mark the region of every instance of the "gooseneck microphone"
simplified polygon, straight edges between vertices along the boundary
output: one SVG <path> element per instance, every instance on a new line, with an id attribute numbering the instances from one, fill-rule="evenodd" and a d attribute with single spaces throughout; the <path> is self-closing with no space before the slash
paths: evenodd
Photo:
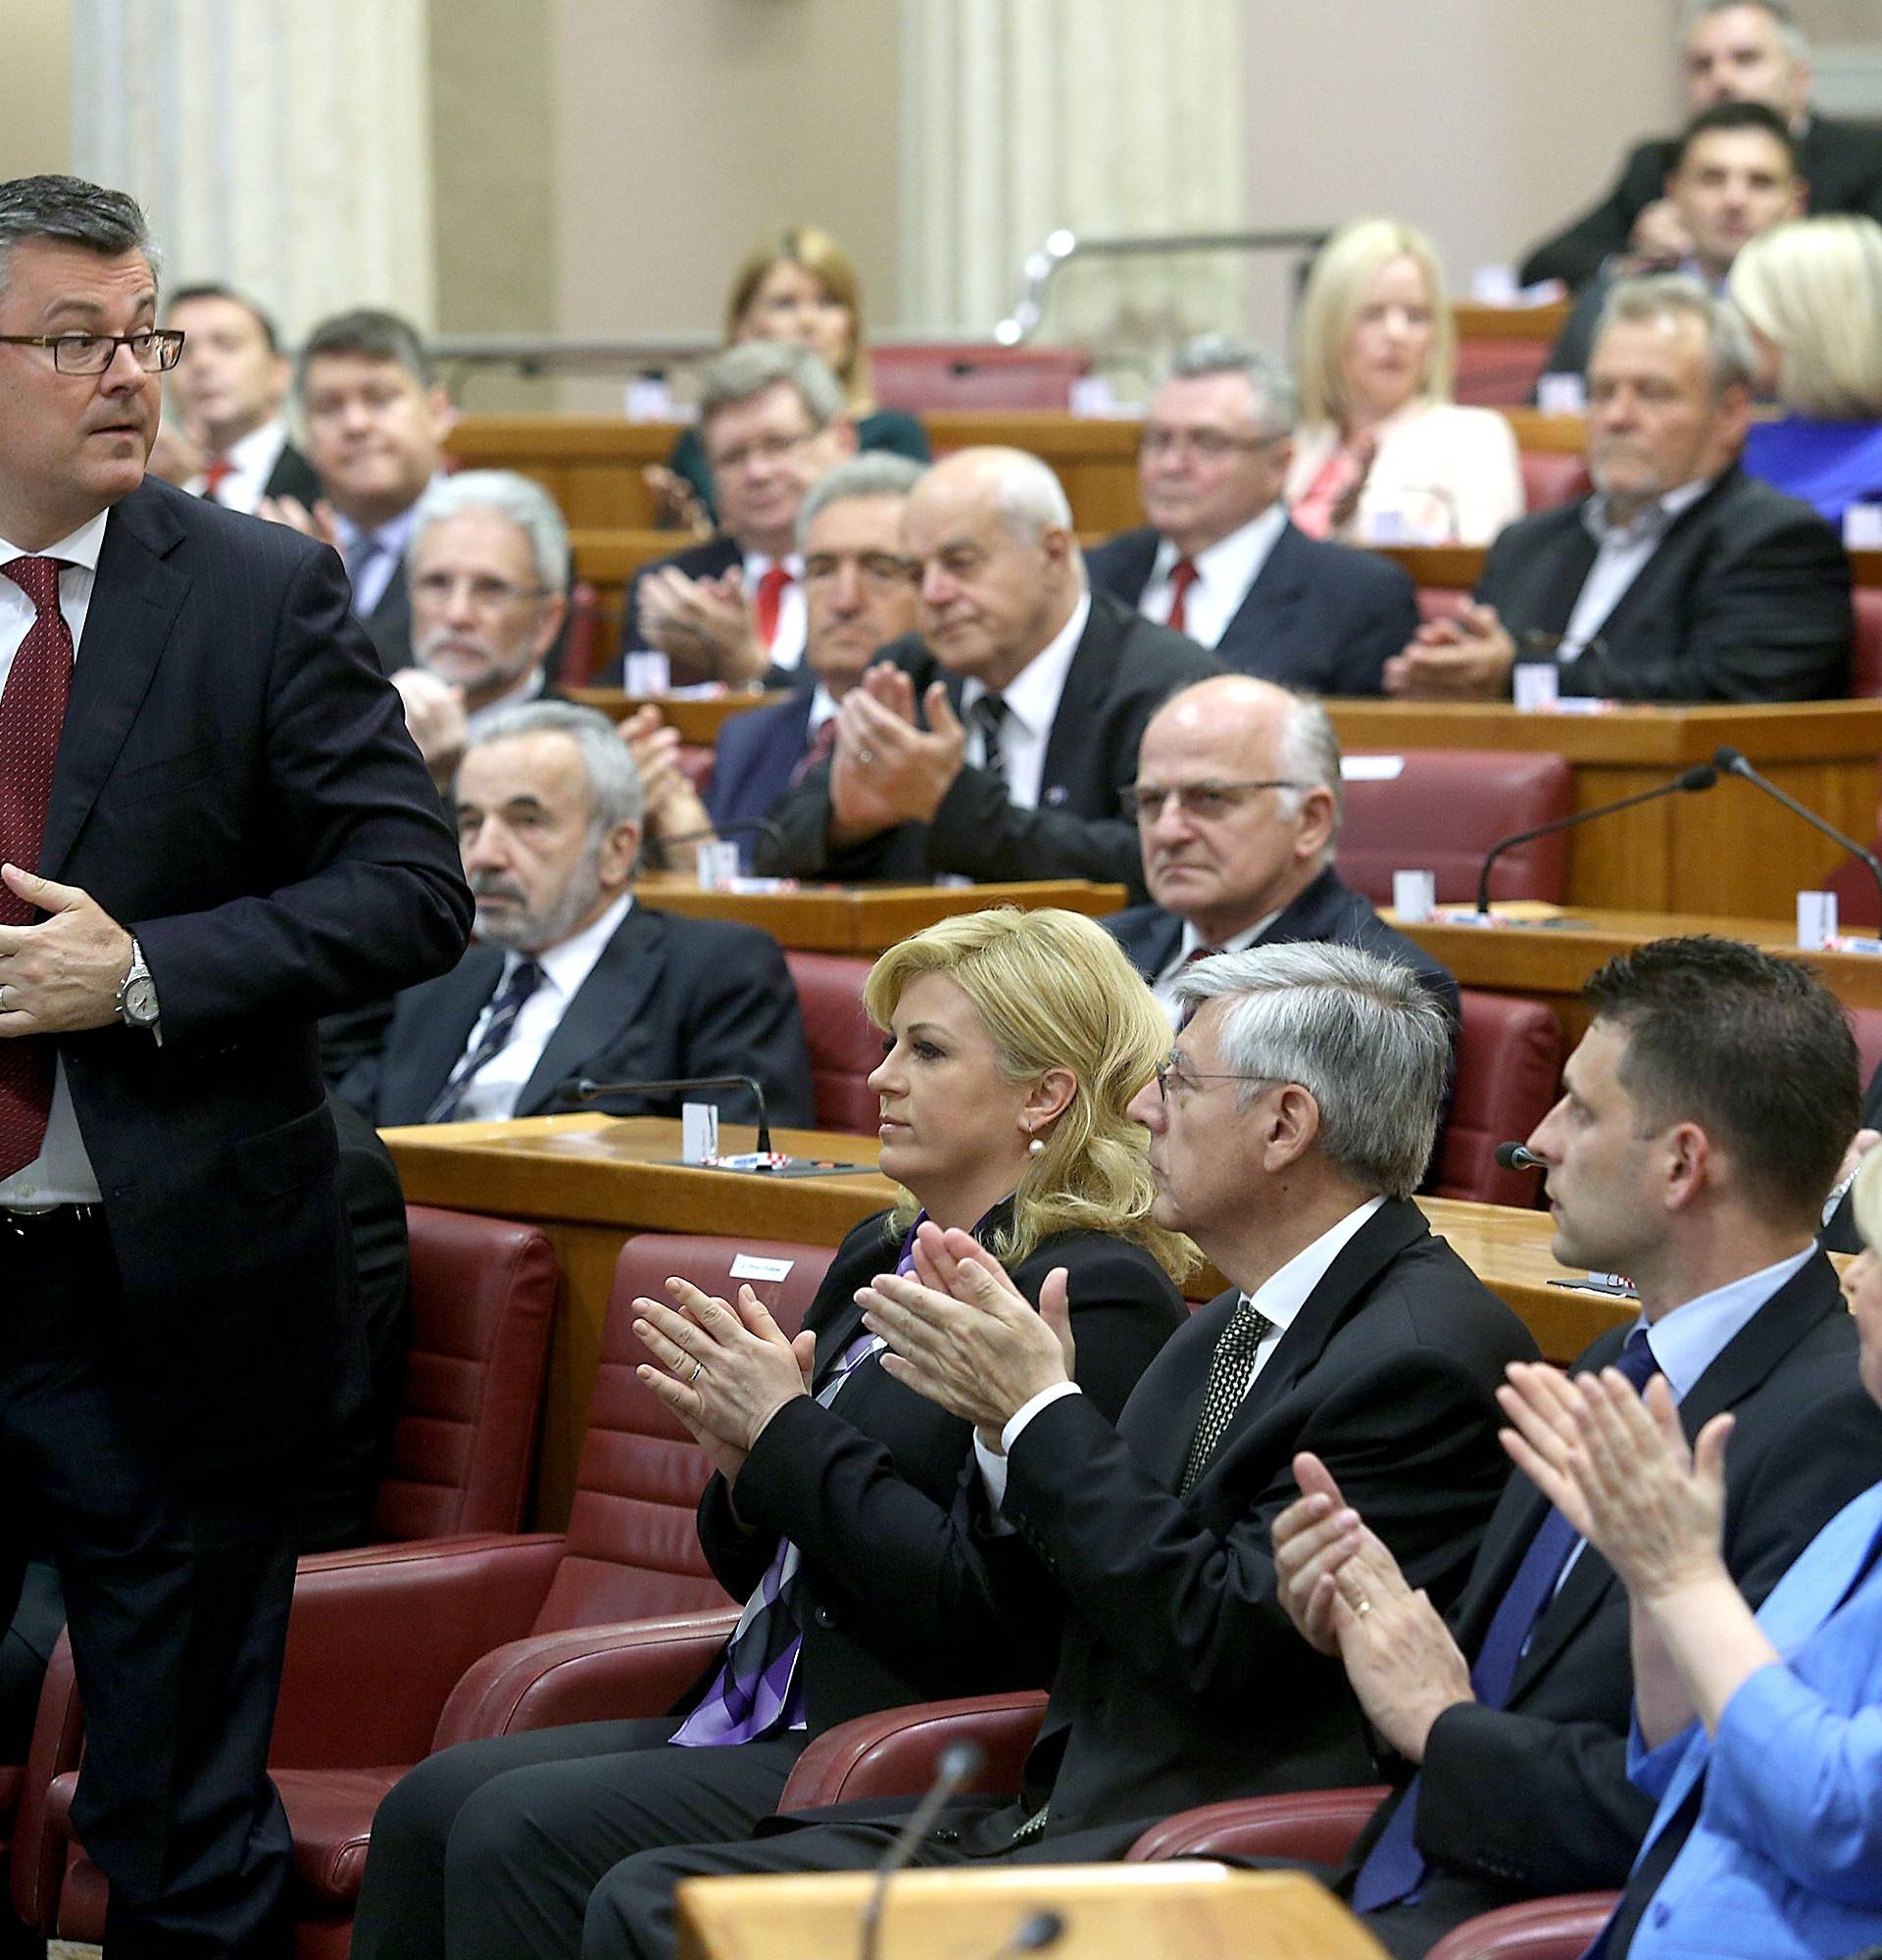
<path id="1" fill-rule="evenodd" d="M 1882 903 L 1882 864 L 1874 854 L 1840 831 L 1758 771 L 1742 752 L 1732 746 L 1720 746 L 1714 753 L 1713 760 L 1719 770 L 1742 778 L 1837 844 L 1868 868 L 1877 885 L 1879 903 Z"/>
<path id="2" fill-rule="evenodd" d="M 1546 1169 L 1549 1161 L 1531 1151 L 1521 1143 L 1511 1141 L 1498 1145 L 1494 1152 L 1495 1161 L 1499 1166 L 1508 1170 Z"/>
<path id="3" fill-rule="evenodd" d="M 881 1917 L 890 1883 L 907 1865 L 918 1843 L 932 1826 L 943 1805 L 979 1772 L 985 1760 L 983 1749 L 972 1740 L 963 1740 L 947 1746 L 938 1759 L 932 1784 L 876 1865 L 874 1882 L 866 1902 L 861 1923 L 860 1960 L 876 1960 Z"/>
<path id="4" fill-rule="evenodd" d="M 780 826 L 763 817 L 727 822 L 698 830 L 658 837 L 654 840 L 664 848 L 673 846 L 726 839 L 746 834 L 759 835 L 781 853 L 784 848 L 784 834 Z"/>
<path id="5" fill-rule="evenodd" d="M 1491 848 L 1481 865 L 1477 888 L 1476 910 L 1481 915 L 1489 911 L 1489 878 L 1497 858 L 1507 851 L 1518 845 L 1673 794 L 1708 790 L 1714 786 L 1718 774 L 1711 764 L 1696 764 L 1666 783 L 1529 828 L 1499 840 Z"/>
<path id="6" fill-rule="evenodd" d="M 756 1079 L 746 1075 L 726 1075 L 708 1078 L 678 1078 L 611 1083 L 601 1083 L 585 1076 L 564 1084 L 558 1093 L 558 1100 L 586 1103 L 617 1096 L 656 1096 L 674 1095 L 693 1090 L 741 1088 L 749 1092 L 757 1107 L 756 1152 L 768 1155 L 772 1150 L 764 1091 Z"/>
<path id="7" fill-rule="evenodd" d="M 1058 1911 L 1048 1908 L 1034 1912 L 1023 1919 L 1005 1942 L 987 1960 L 1012 1960 L 1012 1956 L 1045 1951 L 1058 1942 L 1065 1931 L 1065 1920 Z"/>

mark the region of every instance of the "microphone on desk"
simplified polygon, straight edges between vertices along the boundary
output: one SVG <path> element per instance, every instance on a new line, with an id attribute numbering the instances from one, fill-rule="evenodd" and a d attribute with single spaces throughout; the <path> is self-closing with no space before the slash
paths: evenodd
<path id="1" fill-rule="evenodd" d="M 1866 866 L 1876 882 L 1879 902 L 1882 902 L 1882 866 L 1875 855 L 1840 831 L 1758 771 L 1740 750 L 1727 745 L 1715 749 L 1713 760 L 1720 771 L 1741 777 L 1833 841 Z"/>
<path id="2" fill-rule="evenodd" d="M 1021 1921 L 1004 1943 L 989 1956 L 989 1960 L 1012 1960 L 1012 1956 L 1045 1951 L 1058 1942 L 1065 1932 L 1065 1919 L 1058 1911 L 1048 1908 L 1033 1912 Z"/>
<path id="3" fill-rule="evenodd" d="M 744 834 L 760 835 L 781 854 L 784 848 L 784 834 L 780 826 L 768 819 L 763 817 L 726 822 L 716 826 L 655 839 L 663 848 L 729 838 Z"/>
<path id="4" fill-rule="evenodd" d="M 1497 1146 L 1494 1152 L 1495 1161 L 1499 1166 L 1508 1170 L 1546 1169 L 1549 1161 L 1519 1142 L 1510 1141 Z"/>
<path id="5" fill-rule="evenodd" d="M 1512 847 L 1667 796 L 1683 792 L 1698 792 L 1710 789 L 1717 781 L 1717 770 L 1710 764 L 1696 764 L 1666 783 L 1514 833 L 1494 843 L 1481 864 L 1477 889 L 1476 910 L 1480 915 L 1489 911 L 1489 882 L 1491 870 L 1498 858 Z"/>
<path id="6" fill-rule="evenodd" d="M 939 1756 L 931 1785 L 876 1865 L 874 1880 L 863 1911 L 859 1950 L 860 1960 L 876 1960 L 881 1917 L 890 1882 L 903 1870 L 948 1799 L 980 1771 L 986 1757 L 978 1743 L 965 1740 L 949 1745 Z"/>
<path id="7" fill-rule="evenodd" d="M 768 1155 L 772 1149 L 764 1091 L 758 1081 L 752 1076 L 735 1074 L 705 1078 L 673 1078 L 613 1083 L 601 1083 L 587 1077 L 572 1078 L 560 1086 L 555 1101 L 586 1104 L 617 1096 L 658 1096 L 676 1095 L 695 1090 L 718 1090 L 742 1088 L 749 1092 L 757 1107 L 756 1152 Z"/>

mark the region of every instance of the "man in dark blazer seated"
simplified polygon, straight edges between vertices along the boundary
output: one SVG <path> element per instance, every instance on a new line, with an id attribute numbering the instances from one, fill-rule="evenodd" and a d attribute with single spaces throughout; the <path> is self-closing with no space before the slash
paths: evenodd
<path id="1" fill-rule="evenodd" d="M 1667 1377 L 1689 1436 L 1725 1409 L 1736 1417 L 1726 1465 L 1725 1556 L 1740 1590 L 1756 1605 L 1827 1519 L 1875 1479 L 1882 1416 L 1857 1384 L 1856 1336 L 1832 1266 L 1812 1243 L 1825 1190 L 1857 1119 L 1856 1054 L 1837 1001 L 1804 968 L 1727 940 L 1660 940 L 1609 962 L 1583 990 L 1593 1023 L 1564 1070 L 1564 1097 L 1528 1141 L 1545 1161 L 1558 1259 L 1572 1267 L 1629 1274 L 1640 1296 L 1641 1319 L 1599 1340 L 1576 1366 L 1617 1366 L 1641 1387 L 1655 1370 Z M 1627 1598 L 1604 1559 L 1575 1540 L 1525 1477 L 1512 1473 L 1450 1628 L 1340 1505 L 1368 1510 L 1338 1478 L 1306 1465 L 1307 1499 L 1276 1527 L 1284 1598 L 1312 1645 L 1340 1655 L 1367 1720 L 1400 1761 L 1403 1792 L 1384 1804 L 1360 1843 L 1348 1889 L 1375 1936 L 1397 1955 L 1417 1956 L 1462 1919 L 1532 1896 L 1622 1886 L 1655 1806 L 1625 1776 L 1631 1694 Z"/>
<path id="2" fill-rule="evenodd" d="M 273 1955 L 289 1863 L 287 1823 L 265 1771 L 293 1577 L 292 1527 L 302 1473 L 364 1361 L 343 1336 L 346 1269 L 334 1133 L 316 1067 L 315 1018 L 443 970 L 463 951 L 470 905 L 435 797 L 348 604 L 331 552 L 144 477 L 166 360 L 142 217 L 129 198 L 70 178 L 37 176 L 0 186 L 0 1237 L 7 1307 L 0 1335 L 0 1435 L 12 1472 L 0 1574 L 0 1619 L 10 1619 L 26 1549 L 47 1545 L 63 1579 L 87 1736 L 73 1824 L 111 1884 L 108 1946 L 122 1954 Z"/>
<path id="3" fill-rule="evenodd" d="M 1417 628 L 1413 583 L 1399 566 L 1377 556 L 1307 537 L 1289 522 L 1281 495 L 1291 456 L 1298 396 L 1287 368 L 1261 350 L 1218 336 L 1206 336 L 1183 347 L 1154 398 L 1141 434 L 1139 491 L 1150 524 L 1111 539 L 1086 555 L 1090 583 L 1215 651 L 1225 664 L 1273 681 L 1330 695 L 1377 695 L 1383 664 Z"/>
<path id="4" fill-rule="evenodd" d="M 662 913 L 638 906 L 629 887 L 639 839 L 640 787 L 633 760 L 605 715 L 570 703 L 541 702 L 492 711 L 478 723 L 456 777 L 455 794 L 465 869 L 476 902 L 477 943 L 453 971 L 399 998 L 380 1049 L 358 1061 L 340 1084 L 340 1097 L 379 1126 L 525 1116 L 573 1107 L 567 1087 L 576 1078 L 622 1082 L 740 1074 L 757 1079 L 772 1122 L 810 1127 L 816 1111 L 797 998 L 776 942 L 750 927 Z M 754 1116 L 745 1090 L 611 1098 L 603 1105 L 620 1113 L 677 1114 L 683 1101 L 714 1101 Z"/>
<path id="5" fill-rule="evenodd" d="M 1412 969 L 1441 1006 L 1455 1036 L 1461 1012 L 1458 984 L 1446 968 L 1380 919 L 1368 900 L 1345 885 L 1334 868 L 1344 806 L 1338 737 L 1319 703 L 1252 677 L 1234 675 L 1200 682 L 1171 698 L 1147 726 L 1126 804 L 1135 813 L 1150 902 L 1104 921 L 1175 1021 L 1178 980 L 1191 962 L 1210 954 L 1305 940 L 1357 946 Z"/>
<path id="6" fill-rule="evenodd" d="M 1386 669 L 1387 692 L 1406 697 L 1457 699 L 1509 697 L 1518 661 L 1553 668 L 1560 695 L 1666 702 L 1831 700 L 1847 694 L 1853 626 L 1849 564 L 1837 534 L 1808 505 L 1745 476 L 1738 461 L 1749 420 L 1754 361 L 1745 324 L 1731 307 L 1684 274 L 1652 274 L 1615 283 L 1589 366 L 1588 461 L 1596 491 L 1580 504 L 1540 514 L 1511 524 L 1491 546 L 1472 604 L 1458 617 L 1432 620 Z"/>
<path id="7" fill-rule="evenodd" d="M 1811 109 L 1809 48 L 1791 8 L 1780 0 L 1703 0 L 1693 11 L 1683 51 L 1691 115 L 1728 101 L 1759 101 L 1785 119 L 1796 141 L 1799 170 L 1808 189 L 1808 208 L 1812 214 L 1851 213 L 1882 219 L 1882 127 L 1825 117 Z M 1535 248 L 1521 266 L 1523 283 L 1558 278 L 1576 288 L 1599 274 L 1607 261 L 1624 253 L 1667 265 L 1681 264 L 1691 253 L 1692 235 L 1665 191 L 1677 147 L 1676 138 L 1653 138 L 1635 147 L 1610 196 L 1562 232 Z"/>
<path id="8" fill-rule="evenodd" d="M 1292 1459 L 1324 1442 L 1391 1519 L 1385 1534 L 1439 1597 L 1459 1584 L 1501 1478 L 1490 1396 L 1506 1363 L 1534 1351 L 1525 1329 L 1436 1238 L 1410 1200 L 1430 1150 L 1449 1044 L 1442 1015 L 1405 969 L 1350 948 L 1295 944 L 1201 962 L 1182 983 L 1196 1013 L 1132 1111 L 1148 1127 L 1159 1221 L 1190 1234 L 1233 1284 L 1171 1338 L 1111 1426 L 1074 1385 L 1048 1295 L 1029 1331 L 996 1265 L 951 1234 L 928 1241 L 929 1277 L 959 1298 L 889 1279 L 862 1298 L 910 1384 L 979 1427 L 983 1502 L 1037 1554 L 1032 1581 L 1067 1617 L 1049 1709 L 1014 1798 L 956 1800 L 915 1854 L 923 1866 L 994 1859 L 1054 1863 L 1120 1855 L 1152 1819 L 1235 1794 L 1371 1780 L 1369 1741 L 1334 1664 L 1299 1642 L 1277 1599 L 1268 1528 L 1297 1495 Z M 669 1952 L 674 1881 L 697 1874 L 867 1867 L 879 1855 L 906 1804 L 808 1813 L 750 1842 L 643 1853 L 615 1868 L 590 1902 L 583 1951 L 592 1956 Z"/>
<path id="9" fill-rule="evenodd" d="M 919 567 L 919 633 L 893 643 L 839 706 L 833 753 L 770 810 L 782 838 L 760 841 L 760 870 L 841 879 L 928 880 L 944 872 L 983 881 L 1076 878 L 1143 885 L 1134 828 L 1121 814 L 1119 797 L 1134 775 L 1138 743 L 1149 717 L 1173 689 L 1223 670 L 1214 657 L 1100 592 L 1088 591 L 1064 489 L 1044 463 L 1016 449 L 961 450 L 930 468 L 909 499 L 903 521 L 903 554 Z"/>

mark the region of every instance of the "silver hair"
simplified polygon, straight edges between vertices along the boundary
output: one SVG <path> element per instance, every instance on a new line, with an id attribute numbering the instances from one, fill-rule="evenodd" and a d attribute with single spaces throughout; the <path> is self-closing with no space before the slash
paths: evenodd
<path id="1" fill-rule="evenodd" d="M 988 446 L 968 452 L 993 479 L 995 508 L 1005 529 L 1017 544 L 1036 546 L 1047 529 L 1073 530 L 1073 516 L 1065 491 L 1053 469 L 1036 455 L 1012 447 Z"/>
<path id="2" fill-rule="evenodd" d="M 893 497 L 907 498 L 927 467 L 908 457 L 880 451 L 859 455 L 829 471 L 807 493 L 798 511 L 797 535 L 800 551 L 816 516 L 828 507 L 844 502 Z"/>
<path id="3" fill-rule="evenodd" d="M 633 758 L 611 720 L 599 710 L 572 703 L 538 701 L 515 706 L 494 708 L 470 719 L 465 753 L 496 742 L 545 733 L 563 734 L 572 739 L 580 755 L 588 789 L 590 837 L 598 837 L 621 822 L 639 822 L 643 806 L 641 783 Z"/>
<path id="4" fill-rule="evenodd" d="M 1263 1084 L 1297 1084 L 1312 1097 L 1319 1110 L 1318 1148 L 1331 1165 L 1362 1188 L 1401 1199 L 1416 1190 L 1430 1158 L 1451 1055 L 1452 1032 L 1445 1013 L 1410 968 L 1348 946 L 1308 941 L 1216 956 L 1190 966 L 1176 984 L 1177 998 L 1187 1006 L 1221 998 L 1228 1002 L 1217 1035 L 1222 1068 L 1253 1079 L 1238 1088 L 1238 1108 L 1250 1105 Z"/>
<path id="5" fill-rule="evenodd" d="M 1595 336 L 1596 342 L 1616 323 L 1638 324 L 1680 315 L 1697 320 L 1708 335 L 1711 385 L 1716 394 L 1733 387 L 1751 387 L 1755 378 L 1756 361 L 1749 331 L 1739 312 L 1729 301 L 1716 296 L 1701 281 L 1685 273 L 1660 272 L 1628 276 L 1615 281 L 1600 314 Z"/>
<path id="6" fill-rule="evenodd" d="M 1298 424 L 1299 399 L 1295 380 L 1285 364 L 1260 346 L 1220 334 L 1205 334 L 1185 342 L 1170 361 L 1168 378 L 1196 378 L 1224 373 L 1240 374 L 1248 381 L 1258 401 L 1257 416 L 1266 432 L 1275 435 L 1291 433 Z"/>
<path id="7" fill-rule="evenodd" d="M 430 527 L 473 511 L 489 511 L 513 523 L 527 539 L 538 584 L 550 593 L 562 593 L 568 588 L 570 555 L 568 527 L 552 496 L 536 482 L 514 471 L 478 468 L 436 479 L 420 498 L 406 551 L 407 565 L 415 562 L 421 539 Z"/>
<path id="8" fill-rule="evenodd" d="M 723 409 L 751 400 L 781 382 L 795 390 L 815 429 L 821 430 L 845 413 L 844 388 L 823 360 L 811 349 L 795 341 L 756 340 L 736 344 L 717 357 L 706 370 L 697 410 L 701 430 Z"/>
<path id="9" fill-rule="evenodd" d="M 1699 23 L 1712 16 L 1746 5 L 1757 7 L 1770 18 L 1787 54 L 1794 63 L 1807 63 L 1810 56 L 1809 41 L 1788 0 L 1689 0 L 1683 33 L 1688 35 Z"/>
<path id="10" fill-rule="evenodd" d="M 131 252 L 141 252 L 155 275 L 161 257 L 152 245 L 145 217 L 138 203 L 126 194 L 71 175 L 41 174 L 0 181 L 0 289 L 5 285 L 12 247 L 37 238 L 77 245 L 102 256 L 119 257 Z"/>
<path id="11" fill-rule="evenodd" d="M 1283 723 L 1279 747 L 1279 763 L 1287 778 L 1329 791 L 1333 805 L 1332 827 L 1320 861 L 1322 865 L 1333 863 L 1344 819 L 1344 784 L 1339 737 L 1324 707 L 1316 697 L 1289 689 L 1293 705 Z M 1281 792 L 1290 815 L 1297 815 L 1308 792 L 1301 789 Z"/>

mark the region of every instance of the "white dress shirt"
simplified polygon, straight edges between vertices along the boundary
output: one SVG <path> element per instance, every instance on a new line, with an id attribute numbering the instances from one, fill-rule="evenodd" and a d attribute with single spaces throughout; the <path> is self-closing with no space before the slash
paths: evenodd
<path id="1" fill-rule="evenodd" d="M 1082 594 L 1065 625 L 1000 694 L 1008 709 L 999 736 L 1009 802 L 1019 808 L 1038 808 L 1044 792 L 1043 775 L 1047 750 L 1071 661 L 1088 623 L 1092 604 L 1088 592 Z M 970 713 L 974 704 L 990 691 L 971 677 L 963 686 L 962 712 L 968 730 L 965 760 L 971 766 L 984 766 L 987 759 L 983 735 Z"/>
<path id="2" fill-rule="evenodd" d="M 334 529 L 352 585 L 354 616 L 363 620 L 370 617 L 383 597 L 413 537 L 420 499 L 415 501 L 404 513 L 368 531 L 336 510 L 333 514 Z M 379 547 L 375 554 L 362 560 L 361 549 L 368 536 Z"/>
<path id="3" fill-rule="evenodd" d="M 1606 498 L 1598 494 L 1587 499 L 1582 508 L 1583 523 L 1599 544 L 1597 554 L 1572 610 L 1557 658 L 1563 662 L 1581 654 L 1600 630 L 1651 559 L 1677 517 L 1710 488 L 1713 479 L 1702 479 L 1679 486 L 1647 506 L 1625 526 L 1614 525 L 1608 517 Z"/>
<path id="4" fill-rule="evenodd" d="M 102 1193 L 76 1124 L 62 1055 L 56 1058 L 50 1114 L 41 1152 L 32 1161 L 0 1182 L 0 1206 L 26 1209 L 70 1202 L 98 1202 Z M 0 564 L 23 556 L 44 556 L 68 561 L 59 580 L 59 608 L 73 638 L 75 659 L 80 650 L 109 511 L 38 554 L 29 554 L 0 538 Z M 0 578 L 0 695 L 4 692 L 17 654 L 37 615 L 25 591 L 9 578 Z"/>
<path id="5" fill-rule="evenodd" d="M 1213 650 L 1245 601 L 1287 522 L 1286 508 L 1278 501 L 1254 519 L 1192 557 L 1197 575 L 1186 591 L 1183 634 Z M 1172 597 L 1171 574 L 1182 554 L 1166 537 L 1160 542 L 1150 580 L 1139 597 L 1138 612 L 1159 623 L 1167 623 Z"/>
<path id="6" fill-rule="evenodd" d="M 1181 1019 L 1181 1005 L 1175 994 L 1176 983 L 1190 962 L 1190 956 L 1206 944 L 1193 923 L 1184 921 L 1181 939 L 1174 956 L 1158 974 L 1152 983 L 1152 990 L 1169 1019 L 1173 1029 Z M 1212 954 L 1243 951 L 1254 945 L 1281 915 L 1278 907 L 1260 919 L 1251 927 L 1211 949 Z"/>
<path id="7" fill-rule="evenodd" d="M 509 1043 L 468 1082 L 458 1112 L 462 1120 L 508 1120 L 574 997 L 632 907 L 632 894 L 623 894 L 590 926 L 535 956 L 543 978 L 517 1014 Z M 508 952 L 493 995 L 471 1029 L 462 1054 L 474 1053 L 498 996 L 523 956 Z"/>
<path id="8" fill-rule="evenodd" d="M 218 487 L 216 500 L 222 507 L 252 515 L 289 437 L 285 418 L 275 417 L 236 441 L 223 455 L 230 468 Z M 204 495 L 207 476 L 199 473 L 180 486 L 191 495 Z"/>
<path id="9" fill-rule="evenodd" d="M 780 668 L 795 669 L 801 662 L 807 637 L 807 617 L 803 581 L 803 561 L 799 554 L 791 554 L 780 560 L 764 554 L 746 553 L 743 562 L 743 590 L 748 606 L 755 609 L 762 579 L 773 564 L 781 564 L 790 573 L 790 582 L 781 590 L 774 635 L 768 653 L 769 663 Z"/>

